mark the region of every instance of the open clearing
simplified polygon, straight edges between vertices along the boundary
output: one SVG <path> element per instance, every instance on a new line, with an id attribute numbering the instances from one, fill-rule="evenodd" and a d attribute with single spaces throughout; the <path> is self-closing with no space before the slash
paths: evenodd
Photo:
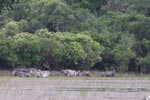
<path id="1" fill-rule="evenodd" d="M 28 78 L 8 77 L 0 77 L 0 100 L 141 100 L 146 96 L 150 95 L 150 80 L 148 79 L 143 79 L 145 80 L 139 79 L 131 79 L 111 78 L 103 78 L 101 79 L 93 78 L 79 77 L 81 78 L 67 77 L 51 77 L 46 79 L 38 78 Z"/>

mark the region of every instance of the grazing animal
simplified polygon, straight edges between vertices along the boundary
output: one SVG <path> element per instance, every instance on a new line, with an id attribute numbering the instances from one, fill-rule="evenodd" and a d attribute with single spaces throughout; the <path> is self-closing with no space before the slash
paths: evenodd
<path id="1" fill-rule="evenodd" d="M 90 72 L 88 71 L 81 71 L 83 72 L 79 72 L 78 75 L 79 76 L 90 76 Z"/>
<path id="2" fill-rule="evenodd" d="M 37 77 L 41 77 L 41 70 L 38 70 L 34 68 L 29 68 L 29 72 L 32 76 Z"/>
<path id="3" fill-rule="evenodd" d="M 29 71 L 29 69 L 25 68 L 20 68 L 22 69 L 17 69 L 17 71 L 22 72 L 28 73 Z"/>
<path id="4" fill-rule="evenodd" d="M 13 75 L 21 77 L 32 77 L 30 76 L 36 77 L 40 77 L 45 78 L 49 76 L 50 74 L 50 72 L 48 71 L 44 71 L 33 68 L 20 68 L 22 69 L 18 69 L 14 71 L 13 70 Z"/>
<path id="5" fill-rule="evenodd" d="M 65 69 L 67 70 L 62 70 L 62 73 L 67 76 L 77 76 L 80 71 L 71 70 L 69 69 Z"/>
<path id="6" fill-rule="evenodd" d="M 41 76 L 42 78 L 46 78 L 50 76 L 50 72 L 48 71 L 41 71 Z"/>
<path id="7" fill-rule="evenodd" d="M 15 71 L 12 73 L 16 76 L 23 77 L 29 77 L 32 76 L 28 73 L 21 71 Z"/>
<path id="8" fill-rule="evenodd" d="M 117 71 L 113 70 L 111 71 L 106 71 L 102 73 L 102 76 L 107 77 L 115 77 L 117 73 L 115 72 Z"/>

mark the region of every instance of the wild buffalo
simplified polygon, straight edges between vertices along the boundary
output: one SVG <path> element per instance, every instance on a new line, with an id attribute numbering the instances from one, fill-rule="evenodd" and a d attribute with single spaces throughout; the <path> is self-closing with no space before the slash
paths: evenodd
<path id="1" fill-rule="evenodd" d="M 62 70 L 62 73 L 67 76 L 77 76 L 79 72 L 79 71 L 72 70 L 68 69 L 64 70 Z"/>
<path id="2" fill-rule="evenodd" d="M 41 77 L 41 72 L 43 71 L 33 68 L 29 68 L 29 72 L 31 75 L 32 76 L 37 77 Z"/>
<path id="3" fill-rule="evenodd" d="M 24 68 L 20 68 L 22 69 L 18 69 L 14 71 L 13 70 L 13 74 L 16 76 L 23 77 L 30 77 L 31 75 L 29 72 L 29 70 Z"/>
<path id="4" fill-rule="evenodd" d="M 21 68 L 16 70 L 18 72 L 22 72 L 29 73 L 29 69 L 25 68 Z"/>
<path id="5" fill-rule="evenodd" d="M 41 71 L 41 76 L 42 78 L 46 78 L 49 77 L 50 73 L 49 71 Z"/>
<path id="6" fill-rule="evenodd" d="M 90 76 L 90 72 L 88 71 L 81 71 L 83 72 L 79 72 L 78 75 L 79 76 Z"/>
<path id="7" fill-rule="evenodd" d="M 102 76 L 107 77 L 115 77 L 117 73 L 115 72 L 117 71 L 113 70 L 111 71 L 106 71 L 102 73 Z"/>
<path id="8" fill-rule="evenodd" d="M 25 72 L 17 71 L 17 73 L 16 71 L 14 75 L 16 76 L 23 77 L 30 77 L 31 75 L 30 74 Z"/>
<path id="9" fill-rule="evenodd" d="M 30 76 L 35 77 L 41 77 L 45 78 L 49 76 L 50 74 L 50 72 L 48 71 L 44 71 L 33 68 L 20 68 L 22 69 L 18 69 L 13 72 L 13 73 L 15 76 L 24 77 L 32 77 Z"/>

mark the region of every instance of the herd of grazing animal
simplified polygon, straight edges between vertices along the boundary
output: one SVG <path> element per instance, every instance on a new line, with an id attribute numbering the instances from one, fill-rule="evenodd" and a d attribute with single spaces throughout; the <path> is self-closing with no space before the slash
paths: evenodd
<path id="1" fill-rule="evenodd" d="M 13 74 L 14 76 L 25 77 L 39 77 L 46 78 L 50 76 L 51 74 L 51 72 L 49 71 L 45 71 L 34 68 L 21 68 L 19 69 L 18 69 L 14 71 L 13 70 Z M 61 72 L 62 74 L 69 77 L 70 76 L 76 76 L 74 77 L 79 76 L 91 76 L 91 75 L 90 71 L 79 71 L 68 69 L 62 69 Z M 117 71 L 113 70 L 111 71 L 107 71 L 103 72 L 101 76 L 106 77 L 115 77 L 117 73 L 115 72 Z"/>
<path id="2" fill-rule="evenodd" d="M 46 78 L 50 76 L 50 72 L 48 71 L 44 71 L 33 68 L 20 68 L 22 69 L 18 69 L 14 71 L 13 70 L 13 75 L 21 77 L 39 77 Z"/>

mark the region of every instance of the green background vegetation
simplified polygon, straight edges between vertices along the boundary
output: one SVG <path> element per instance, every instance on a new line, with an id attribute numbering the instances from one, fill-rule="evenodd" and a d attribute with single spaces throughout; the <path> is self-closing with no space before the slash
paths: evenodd
<path id="1" fill-rule="evenodd" d="M 150 6 L 150 0 L 1 0 L 0 3 L 0 69 L 13 69 L 19 67 L 33 67 L 42 69 L 48 67 L 52 70 L 59 70 L 67 68 L 78 70 L 93 70 L 91 69 L 100 70 L 109 70 L 114 69 L 120 72 L 124 72 L 131 71 L 143 73 L 150 73 Z"/>

